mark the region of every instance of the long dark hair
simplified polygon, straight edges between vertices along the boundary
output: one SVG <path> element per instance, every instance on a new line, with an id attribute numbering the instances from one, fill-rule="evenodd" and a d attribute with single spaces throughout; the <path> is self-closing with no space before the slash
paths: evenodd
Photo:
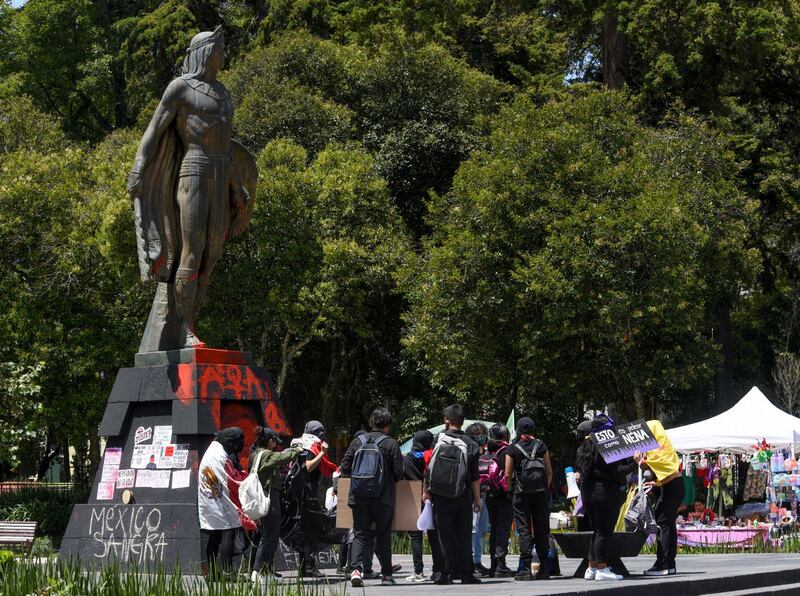
<path id="1" fill-rule="evenodd" d="M 578 472 L 580 472 L 582 479 L 587 479 L 591 476 L 591 472 L 593 468 L 596 454 L 596 449 L 592 439 L 589 437 L 582 442 L 577 451 L 575 461 L 575 467 Z"/>

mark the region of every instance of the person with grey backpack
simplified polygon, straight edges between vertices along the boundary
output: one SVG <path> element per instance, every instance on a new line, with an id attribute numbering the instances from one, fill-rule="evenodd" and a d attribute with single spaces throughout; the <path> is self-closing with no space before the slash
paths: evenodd
<path id="1" fill-rule="evenodd" d="M 513 495 L 512 500 L 516 527 L 520 538 L 520 561 L 521 569 L 515 576 L 515 580 L 527 581 L 534 579 L 531 572 L 532 542 L 534 542 L 539 561 L 546 561 L 549 547 L 549 507 L 547 489 L 551 484 L 553 475 L 547 446 L 540 440 L 533 436 L 534 422 L 530 417 L 521 417 L 517 424 L 517 439 L 506 449 L 505 472 L 506 483 Z M 550 577 L 545 565 L 541 565 L 536 575 L 536 580 L 544 580 Z"/>
<path id="2" fill-rule="evenodd" d="M 434 526 L 439 539 L 442 559 L 442 572 L 433 580 L 436 585 L 446 585 L 452 583 L 453 578 L 460 579 L 462 584 L 476 584 L 482 581 L 473 575 L 474 569 L 471 549 L 472 541 L 472 514 L 481 510 L 479 470 L 479 446 L 461 428 L 464 421 L 464 411 L 460 405 L 454 404 L 444 409 L 445 429 L 437 436 L 430 462 L 425 473 L 423 488 L 423 501 L 430 499 L 433 507 Z"/>
<path id="3" fill-rule="evenodd" d="M 354 438 L 343 457 L 340 468 L 343 477 L 350 477 L 350 491 L 347 504 L 352 508 L 354 537 L 352 547 L 352 560 L 351 586 L 362 588 L 366 546 L 375 540 L 375 552 L 381 565 L 382 585 L 394 585 L 391 545 L 391 531 L 395 505 L 396 482 L 402 480 L 404 468 L 402 456 L 398 444 L 388 434 L 392 418 L 387 408 L 379 407 L 374 410 L 370 419 L 371 431 Z"/>

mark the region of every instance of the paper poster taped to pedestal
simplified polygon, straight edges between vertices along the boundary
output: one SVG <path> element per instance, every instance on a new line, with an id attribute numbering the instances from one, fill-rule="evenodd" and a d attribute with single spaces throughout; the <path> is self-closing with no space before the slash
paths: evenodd
<path id="1" fill-rule="evenodd" d="M 136 473 L 136 469 L 123 469 L 118 471 L 117 479 L 116 484 L 117 489 L 133 488 L 135 484 Z"/>

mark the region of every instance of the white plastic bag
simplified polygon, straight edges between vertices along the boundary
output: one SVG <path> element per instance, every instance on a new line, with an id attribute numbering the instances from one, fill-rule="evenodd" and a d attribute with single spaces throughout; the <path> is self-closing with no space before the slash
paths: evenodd
<path id="1" fill-rule="evenodd" d="M 338 500 L 337 496 L 334 492 L 333 487 L 329 487 L 326 492 L 325 501 L 325 505 L 328 512 L 332 511 L 336 506 L 337 508 Z"/>
<path id="2" fill-rule="evenodd" d="M 258 470 L 261 457 L 265 451 L 261 450 L 256 457 L 256 459 L 251 468 L 250 475 L 239 485 L 239 497 L 242 510 L 248 517 L 254 521 L 263 517 L 268 513 L 270 506 L 270 499 L 269 492 L 265 492 L 258 476 L 257 470 Z"/>
<path id="3" fill-rule="evenodd" d="M 417 528 L 422 531 L 434 529 L 433 512 L 433 506 L 430 500 L 426 500 L 422 512 L 421 512 L 417 522 Z"/>

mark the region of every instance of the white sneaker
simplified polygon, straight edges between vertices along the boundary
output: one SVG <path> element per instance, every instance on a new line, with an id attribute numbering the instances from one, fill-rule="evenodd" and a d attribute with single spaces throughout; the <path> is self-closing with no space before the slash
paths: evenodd
<path id="1" fill-rule="evenodd" d="M 608 567 L 601 569 L 597 569 L 594 580 L 597 581 L 619 581 L 623 579 L 623 576 L 613 573 Z"/>
<path id="2" fill-rule="evenodd" d="M 251 579 L 252 583 L 262 585 L 266 585 L 267 579 L 264 575 L 255 570 L 253 570 L 251 574 Z"/>
<path id="3" fill-rule="evenodd" d="M 356 569 L 352 571 L 351 576 L 351 587 L 363 587 L 363 581 L 362 576 L 360 571 Z"/>
<path id="4" fill-rule="evenodd" d="M 426 576 L 422 573 L 415 573 L 413 572 L 407 576 L 406 579 L 407 582 L 412 582 L 417 583 L 427 581 Z"/>
<path id="5" fill-rule="evenodd" d="M 590 567 L 588 567 L 585 572 L 584 577 L 585 580 L 591 581 L 595 579 L 596 575 L 596 568 Z"/>

